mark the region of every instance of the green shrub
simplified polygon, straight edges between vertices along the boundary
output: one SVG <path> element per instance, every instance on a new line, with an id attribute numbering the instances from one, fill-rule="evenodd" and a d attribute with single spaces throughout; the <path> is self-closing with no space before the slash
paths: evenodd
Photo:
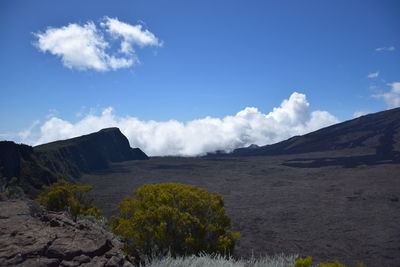
<path id="1" fill-rule="evenodd" d="M 64 180 L 60 180 L 48 186 L 43 186 L 44 191 L 38 195 L 37 201 L 44 206 L 49 210 L 54 211 L 68 211 L 76 222 L 78 215 L 89 215 L 99 217 L 101 213 L 101 210 L 97 209 L 92 203 L 93 200 L 85 195 L 92 190 L 92 186 L 85 185 L 81 186 L 72 184 Z"/>
<path id="2" fill-rule="evenodd" d="M 231 222 L 228 216 L 226 215 L 222 196 L 217 193 L 211 194 L 207 191 L 194 186 L 174 183 L 143 185 L 134 192 L 134 197 L 127 197 L 118 205 L 119 217 L 111 217 L 111 227 L 114 232 L 124 238 L 127 243 L 127 249 L 137 249 L 140 254 L 150 257 L 156 255 L 166 255 L 168 251 L 172 256 L 196 254 L 201 252 L 229 254 L 233 252 L 235 240 L 240 237 L 239 233 L 230 231 Z"/>
<path id="3" fill-rule="evenodd" d="M 295 262 L 295 267 L 311 267 L 312 265 L 312 257 L 309 256 L 305 258 L 298 258 Z M 345 265 L 336 260 L 335 262 L 332 262 L 322 263 L 318 266 L 320 267 L 346 267 Z M 360 267 L 364 267 L 365 266 L 361 263 L 360 263 L 356 266 Z"/>
<path id="4" fill-rule="evenodd" d="M 295 267 L 311 267 L 312 261 L 312 257 L 309 256 L 305 258 L 300 258 L 296 259 L 295 263 Z"/>
<path id="5" fill-rule="evenodd" d="M 1 177 L 0 180 L 0 194 L 4 194 L 5 197 L 9 199 L 23 199 L 25 198 L 25 194 L 23 190 L 20 186 L 20 184 L 18 178 L 16 177 L 9 178 L 5 177 Z"/>

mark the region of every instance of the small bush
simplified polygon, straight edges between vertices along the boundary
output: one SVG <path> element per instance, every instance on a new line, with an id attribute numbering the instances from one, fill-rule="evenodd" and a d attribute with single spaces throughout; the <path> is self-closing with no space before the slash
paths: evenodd
<path id="1" fill-rule="evenodd" d="M 92 186 L 85 185 L 81 186 L 72 184 L 64 180 L 60 180 L 48 186 L 43 186 L 44 190 L 38 197 L 37 201 L 41 204 L 47 209 L 53 211 L 68 211 L 76 222 L 78 215 L 89 215 L 97 217 L 100 217 L 101 211 L 95 207 L 92 203 L 93 200 L 90 198 L 85 196 L 88 192 L 92 190 Z"/>
<path id="2" fill-rule="evenodd" d="M 300 258 L 296 259 L 295 263 L 295 267 L 309 267 L 313 266 L 312 263 L 312 257 L 309 256 L 305 258 Z M 324 263 L 319 264 L 319 267 L 346 267 L 345 265 L 336 260 L 337 261 Z M 360 263 L 356 266 L 359 267 L 366 267 L 361 263 Z"/>
<path id="3" fill-rule="evenodd" d="M 305 258 L 300 258 L 296 259 L 295 263 L 295 267 L 311 267 L 312 261 L 312 257 L 309 256 Z"/>
<path id="4" fill-rule="evenodd" d="M 25 192 L 23 190 L 20 186 L 18 178 L 16 177 L 9 178 L 5 177 L 1 177 L 0 180 L 0 194 L 4 194 L 4 196 L 8 199 L 23 199 L 27 196 L 25 196 Z"/>
<path id="5" fill-rule="evenodd" d="M 172 183 L 165 184 L 143 185 L 134 192 L 134 197 L 129 197 L 123 200 L 118 206 L 119 217 L 111 217 L 111 227 L 114 232 L 124 238 L 127 243 L 127 250 L 136 248 L 140 254 L 150 257 L 157 255 L 166 255 L 169 251 L 172 256 L 197 254 L 201 252 L 229 254 L 233 252 L 235 241 L 241 234 L 230 231 L 231 222 L 228 216 L 226 215 L 222 196 L 217 193 L 211 194 L 207 191 L 194 186 Z"/>

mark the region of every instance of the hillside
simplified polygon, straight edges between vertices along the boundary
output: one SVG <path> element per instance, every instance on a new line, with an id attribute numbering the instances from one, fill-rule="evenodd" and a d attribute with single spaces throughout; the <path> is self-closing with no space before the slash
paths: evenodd
<path id="1" fill-rule="evenodd" d="M 138 148 L 132 149 L 127 138 L 122 134 L 118 128 L 107 128 L 94 133 L 70 139 L 53 142 L 34 147 L 35 152 L 46 167 L 54 172 L 66 177 L 78 177 L 80 173 L 108 168 L 110 162 L 119 162 L 129 160 L 143 160 L 148 159 L 147 155 Z"/>
<path id="2" fill-rule="evenodd" d="M 237 157 L 248 156 L 263 156 L 293 154 L 301 154 L 315 152 L 335 152 L 337 156 L 329 157 L 329 161 L 342 161 L 346 165 L 373 164 L 385 161 L 400 162 L 400 108 L 384 111 L 364 116 L 328 127 L 319 130 L 302 136 L 296 136 L 284 141 L 275 144 L 258 147 L 254 146 L 234 150 L 233 152 L 223 156 L 233 156 Z M 320 164 L 325 164 L 321 160 Z"/>
<path id="3" fill-rule="evenodd" d="M 2 141 L 0 144 L 0 177 L 6 177 L 6 181 L 13 177 L 19 178 L 17 182 L 24 190 L 24 191 L 30 195 L 35 195 L 41 187 L 41 186 L 55 181 L 61 177 L 44 166 L 41 161 L 35 153 L 33 147 L 22 144 L 15 144 L 14 142 L 6 141 Z"/>
<path id="4" fill-rule="evenodd" d="M 28 194 L 35 194 L 42 185 L 47 184 L 61 178 L 72 180 L 79 178 L 81 174 L 108 168 L 110 163 L 131 160 L 143 160 L 148 159 L 147 155 L 138 148 L 131 148 L 127 139 L 118 128 L 107 128 L 98 132 L 70 139 L 54 142 L 33 147 L 8 141 L 0 142 L 0 177 L 17 177 L 19 183 Z"/>

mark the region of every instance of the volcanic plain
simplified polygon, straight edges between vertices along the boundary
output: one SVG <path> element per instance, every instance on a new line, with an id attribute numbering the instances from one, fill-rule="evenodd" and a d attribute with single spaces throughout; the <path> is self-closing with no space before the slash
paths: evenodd
<path id="1" fill-rule="evenodd" d="M 233 222 L 233 230 L 241 232 L 242 236 L 237 243 L 235 251 L 237 257 L 246 257 L 283 253 L 287 254 L 312 255 L 315 262 L 339 260 L 352 267 L 361 262 L 368 266 L 400 266 L 400 164 L 382 160 L 371 164 L 359 162 L 350 166 L 345 163 L 351 152 L 341 151 L 341 156 L 333 152 L 273 156 L 188 158 L 178 157 L 152 157 L 146 161 L 127 161 L 120 163 L 113 163 L 109 169 L 90 173 L 81 177 L 80 183 L 94 185 L 93 195 L 96 205 L 104 211 L 106 216 L 117 215 L 116 207 L 124 197 L 131 196 L 134 190 L 144 184 L 175 182 L 194 185 L 215 192 L 221 193 L 224 198 L 226 210 Z"/>

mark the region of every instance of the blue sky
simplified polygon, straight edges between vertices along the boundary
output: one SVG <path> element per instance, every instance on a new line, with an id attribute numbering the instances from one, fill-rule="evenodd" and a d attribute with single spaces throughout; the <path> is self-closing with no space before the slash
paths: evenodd
<path id="1" fill-rule="evenodd" d="M 340 121 L 353 118 L 355 112 L 375 112 L 400 105 L 400 90 L 396 89 L 400 80 L 400 1 L 179 1 L 175 0 L 163 1 L 52 1 L 5 0 L 0 2 L 0 31 L 2 36 L 0 44 L 0 92 L 3 100 L 0 109 L 0 138 L 33 144 L 85 132 L 93 128 L 81 126 L 82 131 L 75 130 L 78 123 L 84 124 L 89 115 L 100 119 L 106 108 L 113 107 L 113 122 L 120 122 L 124 118 L 135 118 L 144 123 L 149 121 L 162 122 L 176 120 L 180 125 L 208 117 L 222 119 L 251 107 L 257 108 L 259 113 L 267 115 L 297 92 L 305 96 L 308 107 L 308 117 L 316 110 L 325 111 Z M 92 23 L 110 46 L 105 50 L 107 54 L 141 61 L 128 67 L 104 70 L 64 65 L 61 57 L 38 47 L 39 34 L 44 34 L 49 28 L 58 29 L 73 24 L 82 26 Z M 132 26 L 141 25 L 142 34 L 146 30 L 156 38 L 153 43 L 131 43 L 133 52 L 124 54 L 120 52 L 121 36 L 113 39 L 103 25 L 109 18 Z M 59 119 L 75 127 L 69 134 L 54 133 L 51 138 L 40 139 L 45 134 L 46 122 L 52 119 Z M 256 140 L 261 144 L 281 140 L 285 135 L 277 139 L 251 139 L 228 145 L 230 149 Z M 141 145 L 140 141 L 130 136 L 131 145 Z M 292 133 L 303 133 L 318 127 L 316 126 Z M 154 154 L 168 154 L 154 150 Z M 333 122 L 328 120 L 319 127 Z M 174 150 L 173 154 L 186 154 Z"/>

